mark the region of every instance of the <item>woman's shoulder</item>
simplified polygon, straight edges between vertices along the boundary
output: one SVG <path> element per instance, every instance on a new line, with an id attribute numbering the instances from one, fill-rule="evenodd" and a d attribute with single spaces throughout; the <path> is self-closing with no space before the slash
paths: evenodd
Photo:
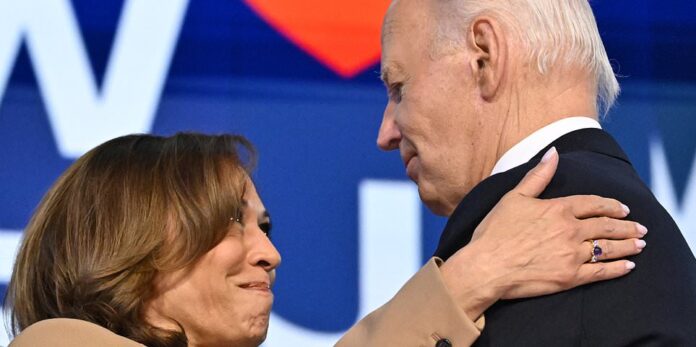
<path id="1" fill-rule="evenodd" d="M 90 322 L 75 319 L 61 318 L 55 318 L 37 322 L 25 329 L 10 343 L 10 347 L 47 346 L 63 347 L 86 346 L 122 347 L 142 347 L 143 345 L 126 338 L 118 335 L 105 328 Z"/>

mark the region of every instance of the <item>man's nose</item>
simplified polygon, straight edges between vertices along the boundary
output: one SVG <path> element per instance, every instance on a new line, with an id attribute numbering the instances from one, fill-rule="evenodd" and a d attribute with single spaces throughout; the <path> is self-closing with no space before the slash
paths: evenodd
<path id="1" fill-rule="evenodd" d="M 402 135 L 395 121 L 393 108 L 394 104 L 390 102 L 385 109 L 382 120 L 377 139 L 377 144 L 379 148 L 385 151 L 389 151 L 398 149 Z"/>

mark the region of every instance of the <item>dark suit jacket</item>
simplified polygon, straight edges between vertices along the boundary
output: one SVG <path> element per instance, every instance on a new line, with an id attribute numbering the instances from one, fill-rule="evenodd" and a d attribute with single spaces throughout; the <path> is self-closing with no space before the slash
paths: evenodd
<path id="1" fill-rule="evenodd" d="M 500 301 L 486 311 L 486 327 L 474 346 L 696 346 L 696 261 L 676 224 L 641 180 L 616 142 L 606 132 L 596 129 L 583 129 L 568 134 L 558 139 L 528 163 L 503 173 L 493 175 L 476 186 L 464 199 L 453 213 L 443 233 L 435 255 L 445 259 L 469 242 L 476 227 L 502 196 L 516 185 L 530 168 L 536 165 L 548 148 L 555 145 L 561 156 L 556 176 L 541 197 L 550 198 L 579 194 L 593 194 L 617 199 L 630 207 L 631 213 L 628 218 L 646 226 L 649 231 L 645 238 L 648 246 L 641 254 L 632 258 L 638 266 L 630 274 L 620 279 L 592 284 L 557 294 L 529 299 Z"/>

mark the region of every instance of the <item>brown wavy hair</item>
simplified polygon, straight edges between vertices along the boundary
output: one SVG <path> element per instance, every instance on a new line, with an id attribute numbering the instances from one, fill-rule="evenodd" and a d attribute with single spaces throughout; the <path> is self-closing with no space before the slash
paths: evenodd
<path id="1" fill-rule="evenodd" d="M 178 332 L 159 329 L 149 324 L 143 313 L 144 304 L 151 298 L 153 280 L 157 272 L 176 270 L 190 265 L 220 242 L 225 236 L 230 218 L 240 215 L 245 184 L 255 160 L 255 149 L 244 137 L 229 135 L 212 136 L 189 133 L 180 133 L 173 136 L 129 135 L 111 140 L 91 150 L 72 164 L 52 186 L 38 206 L 25 231 L 5 300 L 5 308 L 11 311 L 11 331 L 15 335 L 35 322 L 52 318 L 74 318 L 96 323 L 120 335 L 149 346 L 186 346 L 187 340 L 183 329 Z"/>

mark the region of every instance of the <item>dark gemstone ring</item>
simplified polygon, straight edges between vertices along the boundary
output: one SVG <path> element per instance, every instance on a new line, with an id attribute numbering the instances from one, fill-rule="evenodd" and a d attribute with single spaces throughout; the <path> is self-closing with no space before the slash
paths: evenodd
<path id="1" fill-rule="evenodd" d="M 590 240 L 592 244 L 591 260 L 590 261 L 591 263 L 595 263 L 598 261 L 598 257 L 602 255 L 603 251 L 601 247 L 599 246 L 599 242 L 596 240 Z"/>

